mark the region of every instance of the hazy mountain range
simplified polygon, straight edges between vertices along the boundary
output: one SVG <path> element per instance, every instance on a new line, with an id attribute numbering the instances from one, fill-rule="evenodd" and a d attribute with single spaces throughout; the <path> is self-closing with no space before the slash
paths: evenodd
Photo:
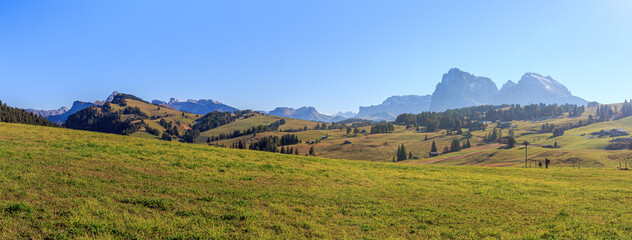
<path id="1" fill-rule="evenodd" d="M 509 80 L 499 91 L 495 83 L 491 79 L 472 75 L 457 68 L 453 68 L 443 75 L 441 82 L 437 84 L 433 95 L 419 96 L 415 95 L 390 97 L 381 104 L 361 108 L 356 118 L 379 120 L 371 115 L 388 113 L 395 116 L 404 113 L 417 113 L 425 111 L 444 111 L 448 109 L 456 109 L 466 107 L 490 104 L 494 105 L 507 104 L 536 104 L 540 103 L 551 104 L 568 104 L 586 105 L 587 101 L 579 97 L 573 96 L 566 87 L 549 76 L 545 77 L 536 73 L 525 73 L 518 83 Z M 381 120 L 390 120 L 395 119 L 386 117 Z"/>
<path id="2" fill-rule="evenodd" d="M 300 119 L 321 122 L 333 122 L 340 121 L 345 119 L 345 117 L 339 116 L 333 116 L 320 113 L 315 108 L 310 106 L 311 107 L 302 107 L 297 109 L 285 107 L 279 107 L 267 113 L 270 115 Z"/>
<path id="3" fill-rule="evenodd" d="M 233 112 L 239 109 L 224 104 L 218 101 L 210 99 L 206 99 L 194 100 L 190 99 L 186 101 L 181 101 L 175 98 L 171 98 L 169 102 L 166 102 L 158 100 L 153 100 L 152 103 L 157 105 L 168 106 L 179 111 L 183 111 L 203 115 L 214 111 L 229 112 Z"/>
<path id="4" fill-rule="evenodd" d="M 321 122 L 333 122 L 351 118 L 358 118 L 378 121 L 385 120 L 393 120 L 402 113 L 418 113 L 426 111 L 440 111 L 487 104 L 497 105 L 502 104 L 531 104 L 535 103 L 556 104 L 568 104 L 586 105 L 587 101 L 572 94 L 566 87 L 549 76 L 546 77 L 536 73 L 525 73 L 517 83 L 510 80 L 504 84 L 500 90 L 490 78 L 472 75 L 457 68 L 453 68 L 443 75 L 442 79 L 436 86 L 432 95 L 410 95 L 389 97 L 380 104 L 368 106 L 360 106 L 357 114 L 350 112 L 329 115 L 318 112 L 314 107 L 302 107 L 297 109 L 286 107 L 278 107 L 267 114 L 278 116 Z M 221 111 L 226 112 L 239 110 L 238 109 L 211 99 L 206 99 L 182 101 L 172 97 L 168 102 L 153 99 L 152 103 L 161 106 L 202 115 L 214 111 Z M 79 101 L 75 101 L 71 108 L 62 107 L 56 110 L 44 110 L 26 109 L 29 111 L 43 116 L 56 123 L 64 123 L 68 116 L 84 108 L 96 105 L 103 105 L 103 101 L 97 101 L 93 103 Z M 107 98 L 105 102 L 111 101 L 119 93 L 115 91 Z"/>

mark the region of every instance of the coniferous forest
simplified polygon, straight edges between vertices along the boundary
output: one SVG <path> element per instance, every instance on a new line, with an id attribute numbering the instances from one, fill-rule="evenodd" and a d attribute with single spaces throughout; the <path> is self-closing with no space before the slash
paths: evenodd
<path id="1" fill-rule="evenodd" d="M 51 122 L 45 118 L 35 114 L 29 112 L 23 109 L 16 108 L 8 106 L 0 101 L 0 122 L 14 123 L 18 123 L 36 125 L 56 127 L 60 125 Z"/>

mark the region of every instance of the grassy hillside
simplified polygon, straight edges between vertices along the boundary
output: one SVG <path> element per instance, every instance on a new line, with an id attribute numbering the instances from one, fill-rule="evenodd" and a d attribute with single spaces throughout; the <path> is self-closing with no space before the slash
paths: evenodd
<path id="1" fill-rule="evenodd" d="M 218 136 L 221 134 L 232 134 L 235 130 L 244 131 L 250 128 L 259 126 L 264 125 L 269 125 L 279 120 L 283 119 L 287 122 L 280 126 L 278 130 L 297 129 L 305 127 L 312 128 L 318 123 L 309 121 L 282 117 L 269 115 L 264 115 L 262 116 L 257 116 L 239 120 L 207 131 L 203 132 L 198 140 L 199 143 L 206 143 L 207 138 L 211 136 Z"/>
<path id="2" fill-rule="evenodd" d="M 631 178 L 629 171 L 557 168 L 547 170 L 537 169 L 425 166 L 313 158 L 213 147 L 47 127 L 0 123 L 0 238 L 165 238 L 180 239 L 237 238 L 241 239 L 352 238 L 380 239 L 391 238 L 445 238 L 449 239 L 512 238 L 591 238 L 628 239 L 632 237 L 632 211 L 626 203 L 632 201 Z"/>

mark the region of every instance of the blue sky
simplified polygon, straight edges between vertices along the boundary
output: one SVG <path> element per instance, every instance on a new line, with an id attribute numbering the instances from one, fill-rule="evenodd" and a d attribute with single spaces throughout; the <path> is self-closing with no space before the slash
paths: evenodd
<path id="1" fill-rule="evenodd" d="M 632 2 L 624 0 L 572 1 L 242 1 L 153 1 L 0 1 L 0 99 L 10 105 L 25 108 L 50 109 L 71 105 L 74 100 L 94 101 L 104 99 L 114 90 L 134 94 L 147 100 L 176 98 L 187 99 L 211 98 L 239 108 L 270 110 L 278 106 L 315 106 L 320 112 L 357 111 L 359 106 L 378 104 L 391 95 L 431 94 L 444 73 L 454 66 L 476 75 L 490 77 L 500 87 L 509 79 L 516 81 L 527 71 L 551 76 L 565 85 L 577 96 L 608 103 L 631 98 L 632 79 L 629 73 L 632 68 Z"/>

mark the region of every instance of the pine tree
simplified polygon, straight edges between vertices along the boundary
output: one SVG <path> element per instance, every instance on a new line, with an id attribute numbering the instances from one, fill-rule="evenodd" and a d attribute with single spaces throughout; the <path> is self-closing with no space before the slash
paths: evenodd
<path id="1" fill-rule="evenodd" d="M 315 156 L 315 151 L 314 146 L 311 146 L 309 150 L 309 155 L 313 156 L 314 154 Z"/>
<path id="2" fill-rule="evenodd" d="M 431 152 L 438 152 L 438 151 L 435 141 L 432 142 Z"/>
<path id="3" fill-rule="evenodd" d="M 460 143 L 458 139 L 454 139 L 451 144 L 450 152 L 457 152 L 461 150 L 460 145 Z"/>
<path id="4" fill-rule="evenodd" d="M 467 138 L 466 147 L 467 148 L 471 148 L 470 140 L 468 139 Z"/>
<path id="5" fill-rule="evenodd" d="M 409 152 L 408 159 L 413 159 L 413 157 L 412 152 Z"/>
<path id="6" fill-rule="evenodd" d="M 516 143 L 516 142 L 515 138 L 510 136 L 509 138 L 508 136 L 507 143 L 507 148 L 514 148 Z"/>

